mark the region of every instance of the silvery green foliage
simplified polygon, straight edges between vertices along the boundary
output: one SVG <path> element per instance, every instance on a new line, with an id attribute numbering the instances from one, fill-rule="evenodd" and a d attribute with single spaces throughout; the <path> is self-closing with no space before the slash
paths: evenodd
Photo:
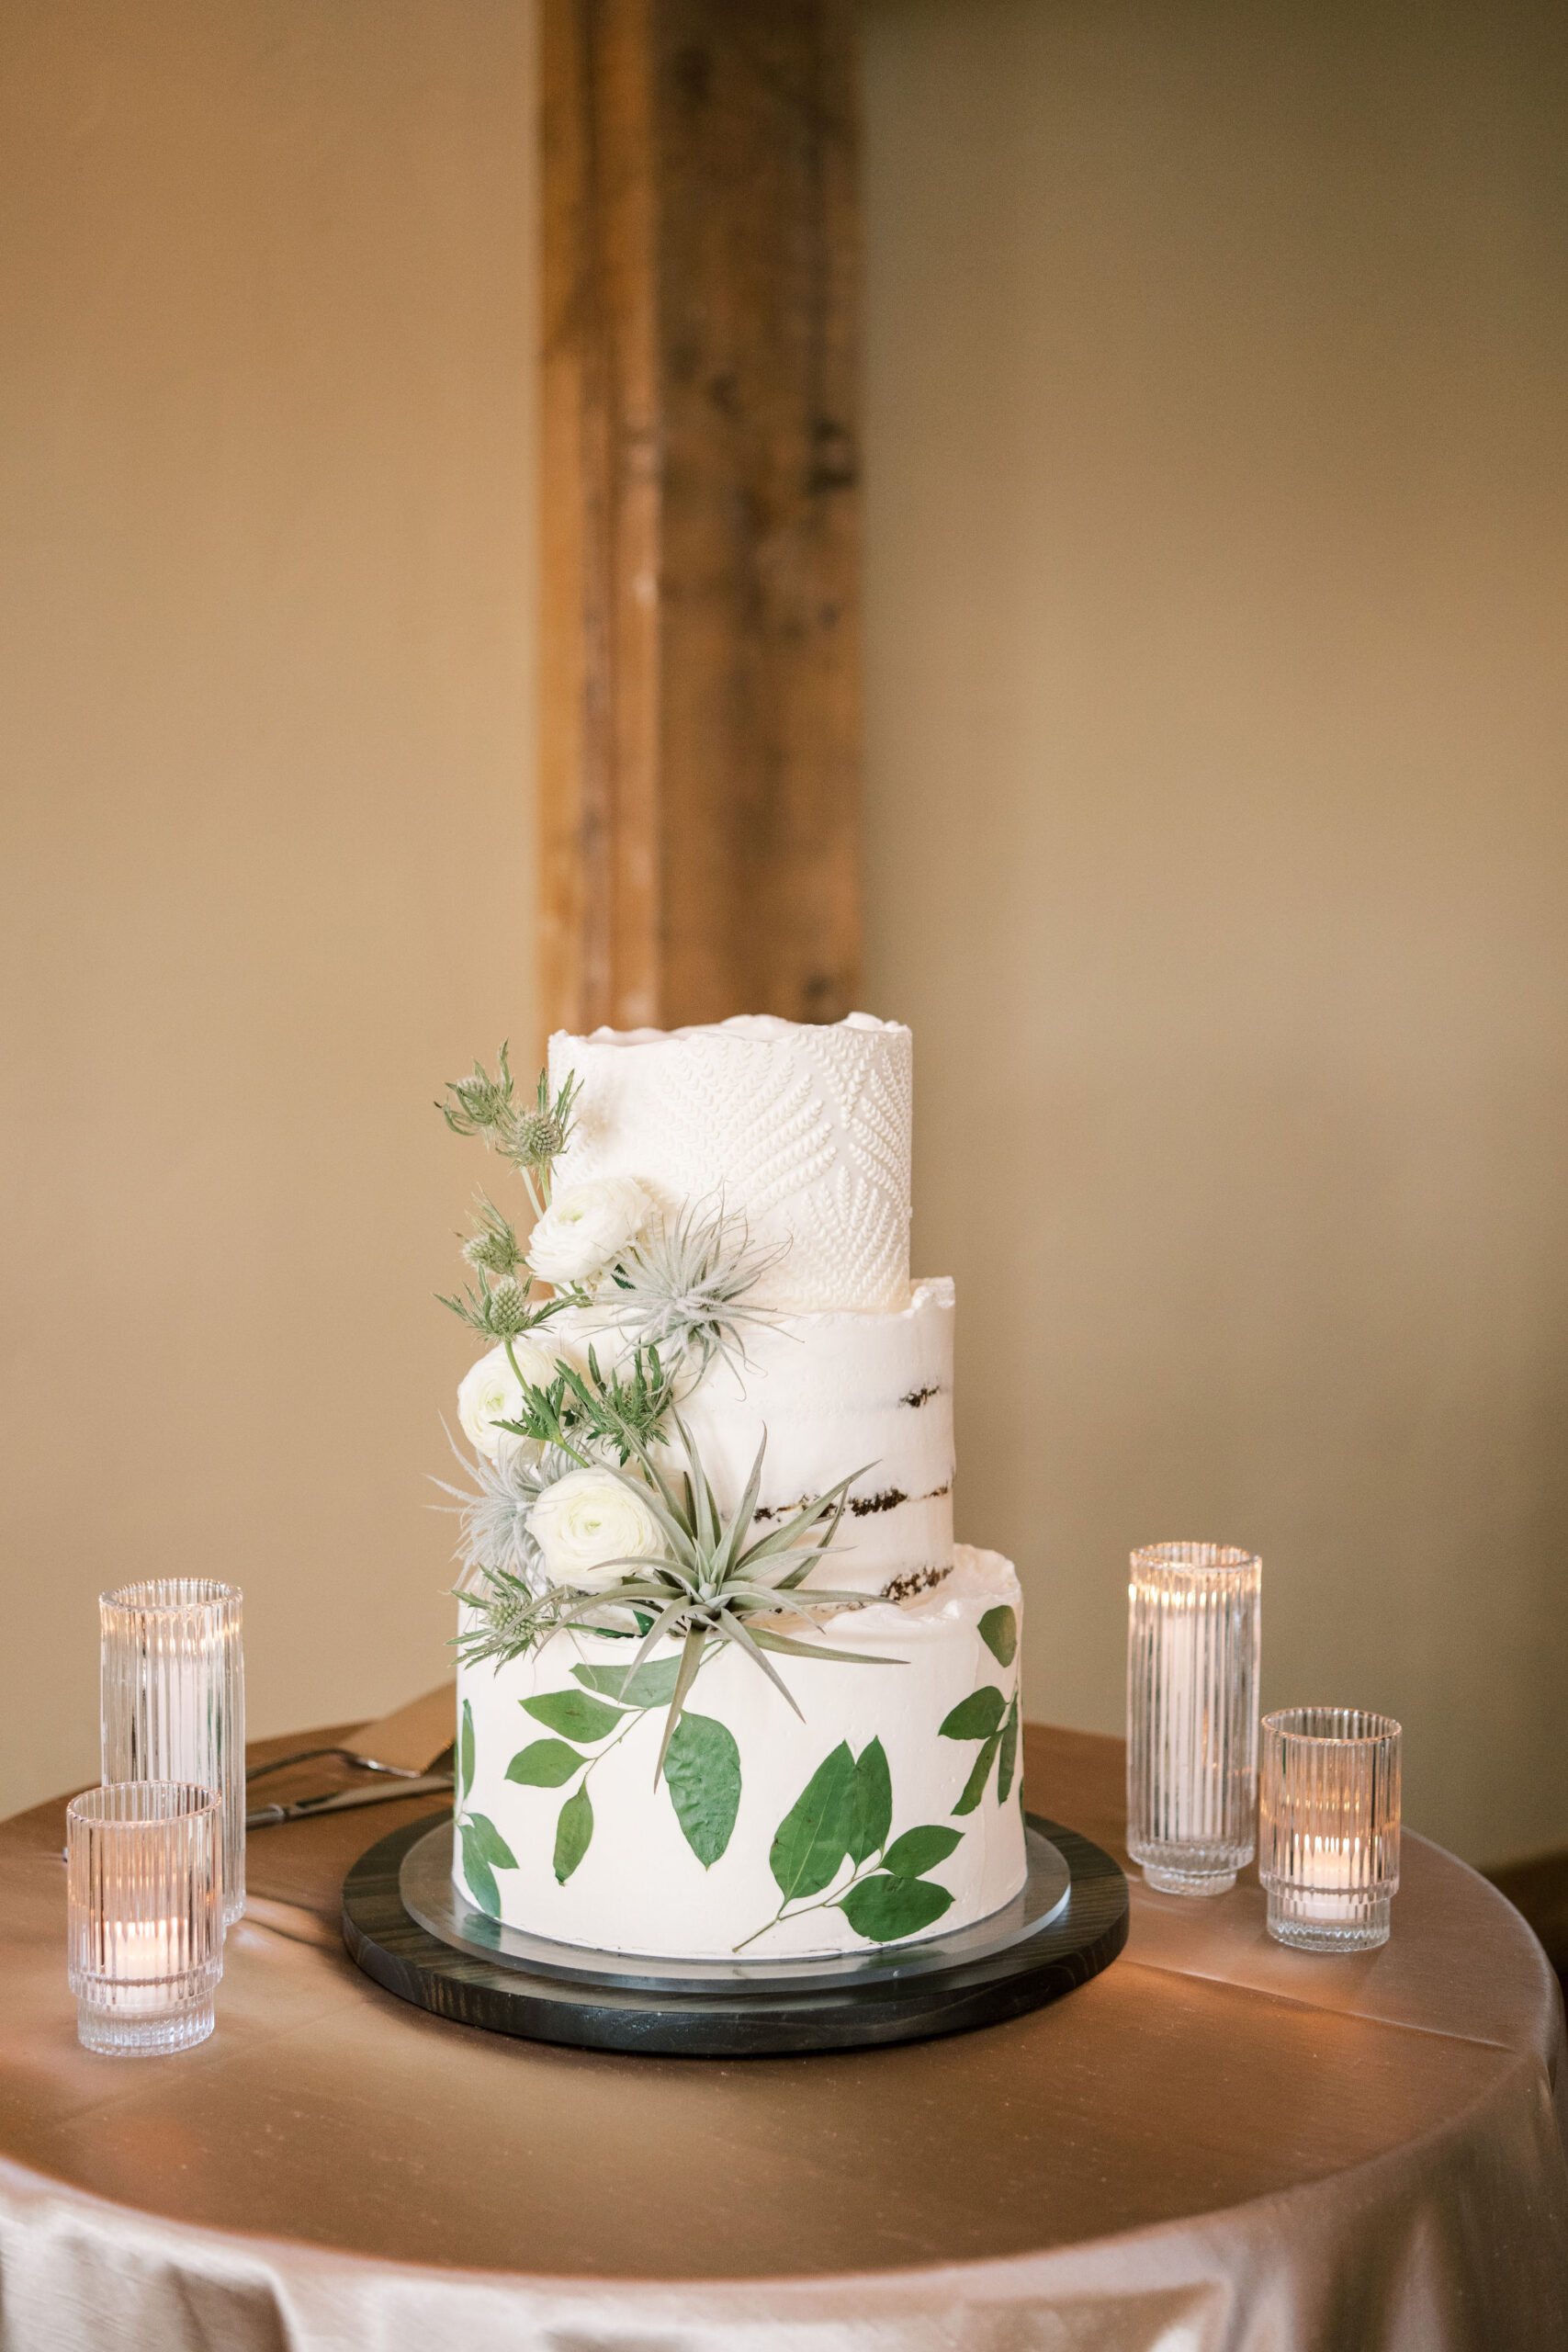
<path id="1" fill-rule="evenodd" d="M 569 1457 L 550 1450 L 532 1460 L 525 1447 L 506 1448 L 502 1459 L 492 1463 L 481 1453 L 469 1458 L 450 1440 L 454 1454 L 472 1483 L 459 1487 L 441 1479 L 434 1482 L 454 1500 L 449 1507 L 460 1515 L 459 1557 L 467 1576 L 496 1569 L 522 1578 L 528 1586 L 542 1589 L 545 1581 L 542 1557 L 527 1528 L 528 1516 L 544 1487 L 578 1464 Z"/>
<path id="2" fill-rule="evenodd" d="M 769 1310 L 750 1304 L 747 1295 L 778 1256 L 751 1251 L 746 1228 L 726 1219 L 721 1203 L 694 1204 L 644 1236 L 616 1264 L 599 1298 L 618 1329 L 637 1349 L 657 1349 L 669 1357 L 687 1356 L 694 1377 L 699 1379 L 716 1355 L 735 1365 L 744 1359 L 744 1330 L 773 1319 Z"/>
<path id="3" fill-rule="evenodd" d="M 458 1553 L 465 1572 L 457 1594 L 469 1614 L 459 1637 L 459 1652 L 468 1663 L 492 1657 L 499 1662 L 525 1651 L 538 1636 L 540 1606 L 550 1601 L 550 1590 L 541 1553 L 529 1530 L 528 1518 L 543 1489 L 581 1465 L 570 1456 L 548 1448 L 534 1460 L 519 1446 L 493 1464 L 481 1454 L 468 1458 L 453 1444 L 453 1451 L 472 1483 L 467 1488 L 435 1480 L 461 1518 Z"/>

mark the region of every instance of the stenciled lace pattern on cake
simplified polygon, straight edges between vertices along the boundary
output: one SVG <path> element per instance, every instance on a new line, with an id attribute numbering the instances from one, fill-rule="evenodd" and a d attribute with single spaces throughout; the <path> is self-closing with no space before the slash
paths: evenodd
<path id="1" fill-rule="evenodd" d="M 721 1196 L 764 1249 L 791 1245 L 756 1292 L 759 1302 L 797 1307 L 900 1308 L 907 1305 L 912 1088 L 911 1046 L 908 1035 L 827 1028 L 795 1030 L 786 1048 L 712 1032 L 651 1050 L 635 1069 L 615 1069 L 614 1092 L 602 1097 L 588 1063 L 577 1136 L 558 1174 L 564 1183 L 608 1172 L 635 1172 L 667 1208 Z"/>
<path id="2" fill-rule="evenodd" d="M 912 1124 L 912 1069 L 908 1039 L 897 1040 L 901 1051 L 874 1057 L 854 1032 L 824 1030 L 812 1036 L 811 1049 L 833 1094 L 837 1126 L 849 1144 L 826 1176 L 791 1204 L 798 1237 L 810 1240 L 814 1259 L 831 1271 L 836 1296 L 869 1299 L 883 1306 L 901 1306 L 907 1299 Z"/>

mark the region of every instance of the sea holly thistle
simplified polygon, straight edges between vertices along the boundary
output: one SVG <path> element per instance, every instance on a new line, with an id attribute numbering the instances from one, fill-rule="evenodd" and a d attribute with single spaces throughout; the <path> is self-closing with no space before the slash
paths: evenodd
<path id="1" fill-rule="evenodd" d="M 493 1079 L 477 1059 L 471 1075 L 446 1084 L 446 1101 L 437 1105 L 454 1134 L 480 1136 L 487 1146 L 510 1160 L 523 1179 L 537 1215 L 542 1216 L 548 1203 L 552 1167 L 570 1141 L 578 1081 L 571 1072 L 552 1099 L 547 1070 L 540 1070 L 534 1105 L 517 1103 L 506 1044 L 502 1043 L 498 1057 L 497 1072 Z"/>
<path id="2" fill-rule="evenodd" d="M 768 1859 L 782 1900 L 774 1917 L 733 1948 L 740 1952 L 785 1919 L 824 1908 L 840 1909 L 856 1933 L 875 1944 L 902 1940 L 934 1924 L 953 1903 L 952 1892 L 931 1882 L 927 1874 L 953 1852 L 964 1834 L 939 1823 L 916 1826 L 888 1843 L 894 1808 L 890 1775 L 881 1739 L 874 1738 L 857 1758 L 843 1741 L 819 1765 L 775 1832 Z M 847 1862 L 852 1875 L 838 1883 Z"/>
<path id="3" fill-rule="evenodd" d="M 479 1193 L 473 1221 L 475 1231 L 461 1251 L 465 1261 L 479 1272 L 504 1279 L 515 1275 L 525 1258 L 514 1227 L 485 1194 Z"/>
<path id="4" fill-rule="evenodd" d="M 524 1182 L 536 1216 L 542 1216 L 549 1201 L 553 1166 L 570 1138 L 578 1081 L 571 1072 L 552 1099 L 547 1070 L 540 1071 L 534 1105 L 518 1104 L 506 1044 L 502 1044 L 493 1078 L 478 1060 L 471 1075 L 446 1084 L 446 1100 L 438 1105 L 450 1129 L 460 1136 L 476 1136 L 511 1162 Z M 576 1300 L 568 1295 L 534 1303 L 533 1283 L 514 1226 L 482 1193 L 474 1216 L 474 1230 L 463 1247 L 463 1257 L 479 1280 L 440 1301 L 472 1329 L 491 1341 L 510 1341 L 540 1326 Z"/>
<path id="5" fill-rule="evenodd" d="M 466 1285 L 455 1295 L 438 1295 L 439 1302 L 482 1336 L 493 1341 L 513 1341 L 550 1320 L 571 1302 L 558 1295 L 535 1304 L 532 1299 L 532 1276 L 525 1273 L 521 1280 L 510 1273 L 492 1284 L 486 1271 L 479 1269 L 478 1286 Z"/>
<path id="6" fill-rule="evenodd" d="M 557 1736 L 534 1740 L 512 1758 L 505 1778 L 523 1786 L 558 1788 L 577 1781 L 558 1818 L 552 1865 L 558 1883 L 566 1883 L 582 1860 L 592 1837 L 594 1818 L 587 1784 L 592 1773 L 646 1714 L 671 1703 L 681 1664 L 674 1659 L 642 1665 L 627 1677 L 619 1668 L 579 1666 L 572 1670 L 582 1688 L 542 1693 L 522 1702 L 525 1711 Z M 740 1759 L 732 1733 L 718 1720 L 685 1711 L 662 1757 L 662 1770 L 682 1833 L 705 1869 L 727 1850 L 739 1808 L 741 1790 Z"/>
<path id="7" fill-rule="evenodd" d="M 493 1871 L 498 1869 L 515 1870 L 518 1866 L 511 1849 L 488 1816 L 467 1810 L 467 1797 L 471 1793 L 475 1770 L 475 1738 L 470 1702 L 464 1701 L 457 1750 L 456 1824 L 461 1846 L 464 1874 L 469 1889 L 480 1907 L 492 1916 L 499 1916 L 501 1905 Z"/>

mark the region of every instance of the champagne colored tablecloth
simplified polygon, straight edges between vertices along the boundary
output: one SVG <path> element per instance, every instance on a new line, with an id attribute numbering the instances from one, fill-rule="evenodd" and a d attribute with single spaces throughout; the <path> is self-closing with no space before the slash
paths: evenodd
<path id="1" fill-rule="evenodd" d="M 338 1887 L 354 1857 L 430 1800 L 255 1833 L 250 1841 L 250 1915 L 230 1937 L 215 2036 L 179 2059 L 128 2063 L 82 2052 L 65 1982 L 62 1807 L 51 1804 L 0 1826 L 0 2352 L 1540 2352 L 1568 2342 L 1568 2177 L 1561 2132 L 1564 2039 L 1558 1987 L 1523 1920 L 1472 1871 L 1411 1837 L 1390 1946 L 1355 1962 L 1292 1955 L 1267 1942 L 1256 1882 L 1205 1905 L 1134 1890 L 1131 1944 L 1109 1972 L 1049 2010 L 975 2034 L 877 2052 L 747 2062 L 629 2058 L 506 2041 L 407 2008 L 355 1972 L 338 1940 Z M 1035 1727 L 1026 1740 L 1029 1802 L 1121 1853 L 1121 1744 Z"/>

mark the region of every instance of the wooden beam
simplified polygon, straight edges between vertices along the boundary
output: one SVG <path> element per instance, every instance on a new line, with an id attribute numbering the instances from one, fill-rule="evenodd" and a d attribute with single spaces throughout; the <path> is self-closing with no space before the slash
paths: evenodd
<path id="1" fill-rule="evenodd" d="M 543 0 L 544 348 L 541 869 L 544 1001 L 551 1026 L 677 1025 L 752 1010 L 832 1021 L 852 1007 L 861 983 L 857 116 L 851 0 Z"/>

